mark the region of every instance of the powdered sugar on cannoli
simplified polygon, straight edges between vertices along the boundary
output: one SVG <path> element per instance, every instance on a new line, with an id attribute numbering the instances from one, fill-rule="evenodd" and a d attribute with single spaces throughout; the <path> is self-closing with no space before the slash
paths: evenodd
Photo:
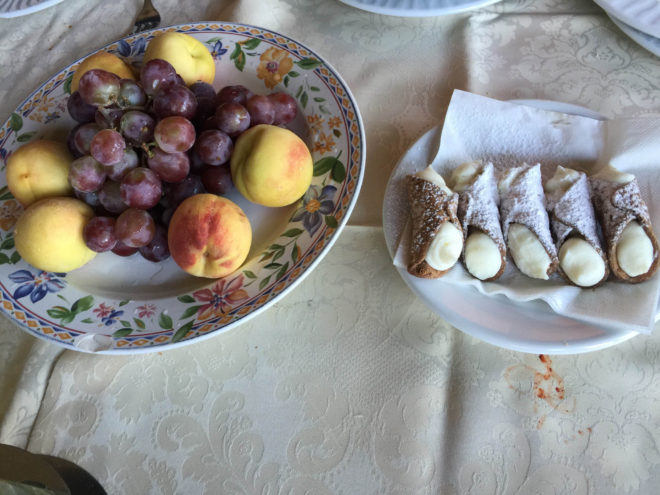
<path id="1" fill-rule="evenodd" d="M 462 225 L 465 238 L 463 261 L 468 271 L 475 277 L 481 280 L 493 280 L 497 278 L 503 273 L 506 262 L 506 247 L 501 230 L 498 206 L 500 201 L 492 163 L 470 162 L 460 166 L 452 172 L 451 183 L 453 187 L 459 194 L 458 215 Z"/>
<path id="2" fill-rule="evenodd" d="M 585 173 L 559 166 L 554 175 L 545 185 L 552 230 L 555 238 L 559 259 L 559 266 L 562 273 L 573 284 L 583 287 L 592 287 L 604 281 L 609 273 L 606 256 L 602 249 L 598 235 L 596 217 L 591 201 L 589 183 Z"/>
<path id="3" fill-rule="evenodd" d="M 555 246 L 550 231 L 548 214 L 545 208 L 545 199 L 541 181 L 540 163 L 532 166 L 526 164 L 522 166 L 509 169 L 499 182 L 499 188 L 501 201 L 500 210 L 504 237 L 514 262 L 521 272 L 533 278 L 546 279 L 555 271 L 558 263 Z"/>
<path id="4" fill-rule="evenodd" d="M 459 257 L 463 246 L 463 234 L 456 214 L 458 199 L 458 195 L 450 190 L 445 184 L 443 179 L 429 166 L 425 171 L 408 177 L 408 194 L 411 207 L 412 233 L 412 240 L 409 255 L 408 271 L 413 275 L 425 278 L 436 278 L 441 276 L 455 264 Z"/>
<path id="5" fill-rule="evenodd" d="M 658 267 L 658 243 L 652 228 L 647 206 L 642 198 L 636 179 L 630 174 L 623 173 L 610 166 L 591 178 L 593 201 L 600 220 L 606 242 L 607 253 L 612 271 L 621 280 L 634 283 L 646 280 L 654 274 Z"/>

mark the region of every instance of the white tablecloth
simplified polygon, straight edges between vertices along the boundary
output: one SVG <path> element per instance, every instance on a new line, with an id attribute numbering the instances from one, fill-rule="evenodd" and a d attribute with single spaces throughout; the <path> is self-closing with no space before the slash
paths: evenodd
<path id="1" fill-rule="evenodd" d="M 307 279 L 278 304 L 235 330 L 180 349 L 139 356 L 98 356 L 66 351 L 24 333 L 4 316 L 0 320 L 0 442 L 72 460 L 94 475 L 109 493 L 401 494 L 656 493 L 660 478 L 660 332 L 636 338 L 608 350 L 573 356 L 532 355 L 500 349 L 478 341 L 449 326 L 417 300 L 395 271 L 385 247 L 381 224 L 381 208 L 387 177 L 404 151 L 427 130 L 440 122 L 454 87 L 499 99 L 536 98 L 579 104 L 611 117 L 660 113 L 660 60 L 626 37 L 592 1 L 508 0 L 474 12 L 436 18 L 402 18 L 381 16 L 354 9 L 334 0 L 251 0 L 182 2 L 155 0 L 165 25 L 214 19 L 254 24 L 287 34 L 314 49 L 337 69 L 353 91 L 365 121 L 368 153 L 364 186 L 349 225 L 329 254 Z M 95 1 L 65 0 L 58 5 L 25 17 L 0 21 L 0 118 L 4 119 L 42 80 L 74 59 L 128 33 L 141 3 L 137 0 Z"/>

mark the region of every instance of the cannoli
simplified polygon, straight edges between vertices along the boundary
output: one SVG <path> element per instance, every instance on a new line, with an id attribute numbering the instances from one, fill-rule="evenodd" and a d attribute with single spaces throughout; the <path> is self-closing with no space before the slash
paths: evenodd
<path id="1" fill-rule="evenodd" d="M 545 199 L 541 179 L 540 163 L 532 166 L 526 164 L 522 166 L 509 169 L 499 182 L 498 186 L 501 198 L 500 211 L 502 223 L 502 230 L 508 249 L 515 264 L 522 273 L 530 277 L 547 280 L 556 269 L 558 264 L 555 246 L 550 231 L 549 220 L 545 205 Z"/>
<path id="2" fill-rule="evenodd" d="M 417 174 L 408 176 L 408 192 L 411 209 L 412 233 L 412 240 L 409 253 L 408 272 L 415 276 L 425 278 L 439 278 L 454 266 L 460 256 L 463 245 L 463 234 L 456 214 L 457 210 L 458 195 L 447 187 L 442 177 L 429 166 Z"/>
<path id="3" fill-rule="evenodd" d="M 545 189 L 552 232 L 553 232 L 559 260 L 559 272 L 571 283 L 580 287 L 594 287 L 605 281 L 609 274 L 606 256 L 602 248 L 598 234 L 595 213 L 591 202 L 589 181 L 585 173 L 558 166 L 553 177 L 546 182 Z"/>
<path id="4" fill-rule="evenodd" d="M 611 166 L 608 166 L 591 178 L 592 197 L 596 212 L 600 220 L 611 271 L 617 278 L 630 283 L 642 282 L 650 278 L 658 270 L 658 241 L 653 231 L 647 207 L 641 195 L 636 179 L 633 174 L 624 173 Z"/>
<path id="5" fill-rule="evenodd" d="M 464 239 L 463 262 L 469 273 L 476 278 L 485 281 L 491 281 L 497 279 L 503 272 L 506 265 L 506 247 L 502 234 L 498 207 L 499 203 L 499 197 L 492 163 L 470 162 L 461 165 L 453 171 L 450 181 L 452 188 L 459 194 L 458 215 L 463 231 Z"/>

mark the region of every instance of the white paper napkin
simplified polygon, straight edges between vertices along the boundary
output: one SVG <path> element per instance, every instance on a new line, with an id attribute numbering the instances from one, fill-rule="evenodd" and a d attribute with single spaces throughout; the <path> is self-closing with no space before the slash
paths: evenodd
<path id="1" fill-rule="evenodd" d="M 635 175 L 657 233 L 660 222 L 660 201 L 655 201 L 652 191 L 660 191 L 660 118 L 601 120 L 541 109 L 516 103 L 503 102 L 457 90 L 453 94 L 445 119 L 440 148 L 432 167 L 446 178 L 459 164 L 476 159 L 492 161 L 499 173 L 507 167 L 541 162 L 544 180 L 548 179 L 559 165 L 577 169 L 592 174 L 609 163 L 621 170 Z M 641 284 L 625 284 L 612 279 L 596 289 L 581 289 L 568 284 L 557 274 L 547 281 L 531 279 L 521 274 L 510 260 L 501 278 L 493 282 L 482 282 L 473 278 L 459 263 L 437 283 L 472 285 L 485 294 L 500 294 L 517 301 L 544 300 L 556 313 L 592 323 L 650 333 L 653 327 L 660 288 L 660 274 Z M 396 266 L 407 266 L 407 247 L 410 235 L 406 231 L 402 236 L 394 260 Z"/>

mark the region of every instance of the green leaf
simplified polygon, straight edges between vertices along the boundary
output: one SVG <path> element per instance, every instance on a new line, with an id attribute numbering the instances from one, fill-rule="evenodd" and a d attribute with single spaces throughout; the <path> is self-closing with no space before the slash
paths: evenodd
<path id="1" fill-rule="evenodd" d="M 321 97 L 314 97 L 313 100 L 318 103 L 320 103 L 326 101 L 326 99 Z"/>
<path id="2" fill-rule="evenodd" d="M 64 307 L 60 306 L 54 306 L 46 311 L 49 316 L 56 319 L 60 319 L 64 317 L 70 313 L 68 309 Z"/>
<path id="3" fill-rule="evenodd" d="M 3 241 L 0 245 L 0 250 L 5 250 L 14 248 L 14 240 L 12 236 L 10 236 L 3 240 Z"/>
<path id="4" fill-rule="evenodd" d="M 131 325 L 129 321 L 125 320 L 120 320 L 120 322 L 123 326 L 128 327 L 132 326 Z"/>
<path id="5" fill-rule="evenodd" d="M 296 61 L 295 64 L 302 69 L 307 70 L 315 69 L 317 67 L 321 65 L 321 63 L 319 60 L 312 58 L 306 58 L 299 61 Z"/>
<path id="6" fill-rule="evenodd" d="M 334 168 L 336 164 L 339 160 L 335 157 L 325 157 L 315 162 L 313 169 L 313 176 L 320 176 L 324 175 Z"/>
<path id="7" fill-rule="evenodd" d="M 118 306 L 121 307 L 126 305 L 130 303 L 130 300 L 124 300 L 120 302 Z"/>
<path id="8" fill-rule="evenodd" d="M 185 294 L 187 295 L 178 296 L 177 298 L 180 302 L 185 303 L 193 303 L 196 301 L 195 300 L 191 295 Z"/>
<path id="9" fill-rule="evenodd" d="M 75 301 L 70 310 L 76 314 L 89 309 L 93 306 L 94 300 L 93 295 L 89 295 Z"/>
<path id="10" fill-rule="evenodd" d="M 269 282 L 272 274 L 267 277 L 261 280 L 259 284 L 259 289 L 262 290 Z"/>
<path id="11" fill-rule="evenodd" d="M 276 277 L 278 280 L 283 277 L 286 273 L 289 267 L 289 263 L 287 261 L 280 269 L 277 273 Z"/>
<path id="12" fill-rule="evenodd" d="M 337 129 L 333 129 L 333 135 L 338 138 L 341 137 L 341 132 Z"/>
<path id="13" fill-rule="evenodd" d="M 303 92 L 300 98 L 301 104 L 304 107 L 302 108 L 306 108 L 308 101 L 308 94 L 305 92 Z"/>
<path id="14" fill-rule="evenodd" d="M 241 43 L 246 50 L 252 50 L 256 48 L 261 42 L 261 40 L 254 38 L 253 38 Z"/>
<path id="15" fill-rule="evenodd" d="M 71 74 L 65 81 L 63 87 L 64 92 L 67 94 L 71 94 L 71 87 L 73 76 L 73 74 Z"/>
<path id="16" fill-rule="evenodd" d="M 328 216 L 325 216 L 325 221 L 326 225 L 332 228 L 336 228 L 338 227 L 338 223 L 336 217 L 330 215 L 326 215 Z"/>
<path id="17" fill-rule="evenodd" d="M 296 99 L 300 98 L 300 94 L 301 95 L 303 91 L 303 87 L 301 86 L 300 86 L 297 91 L 295 97 Z"/>
<path id="18" fill-rule="evenodd" d="M 191 320 L 185 324 L 178 329 L 173 336 L 171 342 L 174 343 L 179 341 L 183 339 L 186 335 L 192 328 L 194 320 Z"/>
<path id="19" fill-rule="evenodd" d="M 10 117 L 10 127 L 14 132 L 18 132 L 23 126 L 23 121 L 21 116 L 16 113 L 12 113 Z"/>
<path id="20" fill-rule="evenodd" d="M 233 60 L 236 67 L 239 71 L 243 71 L 245 64 L 245 59 L 246 61 L 245 55 L 242 50 L 240 45 L 236 43 L 234 50 L 230 56 L 230 59 Z"/>
<path id="21" fill-rule="evenodd" d="M 0 264 L 6 264 L 10 263 L 10 259 L 6 254 L 2 253 L 0 253 Z"/>
<path id="22" fill-rule="evenodd" d="M 87 318 L 80 321 L 83 323 L 90 324 L 94 323 L 94 320 L 90 318 Z"/>
<path id="23" fill-rule="evenodd" d="M 292 228 L 283 233 L 282 236 L 285 237 L 293 238 L 298 236 L 304 232 L 302 229 L 296 228 Z"/>
<path id="24" fill-rule="evenodd" d="M 283 265 L 280 263 L 270 263 L 266 265 L 263 267 L 266 269 L 272 270 L 280 267 Z"/>
<path id="25" fill-rule="evenodd" d="M 195 305 L 197 306 L 192 306 L 187 308 L 184 312 L 180 319 L 184 319 L 189 317 L 195 315 L 201 306 L 202 305 Z"/>
<path id="26" fill-rule="evenodd" d="M 246 270 L 242 272 L 246 277 L 252 279 L 256 279 L 257 277 L 252 271 Z"/>
<path id="27" fill-rule="evenodd" d="M 300 74 L 298 72 L 294 71 L 289 71 L 287 74 L 288 76 L 293 77 L 298 77 Z"/>
<path id="28" fill-rule="evenodd" d="M 164 313 L 161 313 L 159 319 L 159 323 L 160 327 L 167 330 L 173 328 L 173 323 L 172 318 L 168 315 Z"/>
<path id="29" fill-rule="evenodd" d="M 19 253 L 18 252 L 14 252 L 11 256 L 10 261 L 12 264 L 15 264 L 19 262 L 21 258 Z"/>
<path id="30" fill-rule="evenodd" d="M 291 259 L 294 264 L 297 262 L 299 253 L 299 248 L 297 244 L 298 243 L 295 243 L 291 253 Z"/>
<path id="31" fill-rule="evenodd" d="M 129 327 L 125 327 L 127 328 L 122 328 L 114 332 L 112 335 L 115 338 L 120 338 L 125 337 L 129 335 L 133 332 L 133 329 Z"/>
<path id="32" fill-rule="evenodd" d="M 37 134 L 36 130 L 31 132 L 25 133 L 16 137 L 17 141 L 23 143 L 28 141 Z"/>
<path id="33" fill-rule="evenodd" d="M 60 319 L 60 322 L 63 324 L 67 324 L 73 321 L 75 317 L 75 314 L 73 313 L 69 313 Z"/>
<path id="34" fill-rule="evenodd" d="M 289 83 L 289 79 L 290 80 L 288 76 L 285 76 L 283 80 L 283 82 L 284 86 L 288 88 Z"/>
<path id="35" fill-rule="evenodd" d="M 216 42 L 221 41 L 221 38 L 217 37 L 215 37 L 206 41 L 206 44 L 211 45 L 215 45 Z"/>
<path id="36" fill-rule="evenodd" d="M 271 258 L 273 255 L 275 251 L 268 251 L 263 254 L 259 261 L 264 261 Z"/>
<path id="37" fill-rule="evenodd" d="M 343 182 L 346 176 L 346 170 L 343 164 L 340 160 L 336 159 L 336 161 L 332 169 L 331 176 L 333 180 L 339 183 Z"/>
<path id="38" fill-rule="evenodd" d="M 1 192 L 0 197 L 0 201 L 4 201 L 6 200 L 13 199 L 14 198 L 13 194 L 9 191 L 7 187 L 6 186 L 1 189 L 0 190 Z"/>
<path id="39" fill-rule="evenodd" d="M 285 247 L 285 246 L 277 244 L 272 244 L 268 249 L 276 251 L 277 250 L 284 249 Z"/>
<path id="40" fill-rule="evenodd" d="M 275 253 L 272 259 L 273 262 L 283 256 L 285 252 L 285 250 L 284 248 L 275 252 Z M 277 264 L 275 263 L 270 263 L 273 264 Z"/>
<path id="41" fill-rule="evenodd" d="M 146 327 L 146 323 L 145 325 L 144 321 L 139 318 L 135 318 L 134 316 L 133 320 L 136 326 L 141 329 L 145 329 Z"/>
<path id="42" fill-rule="evenodd" d="M 314 92 L 320 92 L 320 88 L 319 88 L 315 86 L 310 86 L 310 90 Z"/>
<path id="43" fill-rule="evenodd" d="M 324 105 L 320 105 L 319 108 L 320 111 L 325 114 L 331 114 L 331 113 Z"/>

